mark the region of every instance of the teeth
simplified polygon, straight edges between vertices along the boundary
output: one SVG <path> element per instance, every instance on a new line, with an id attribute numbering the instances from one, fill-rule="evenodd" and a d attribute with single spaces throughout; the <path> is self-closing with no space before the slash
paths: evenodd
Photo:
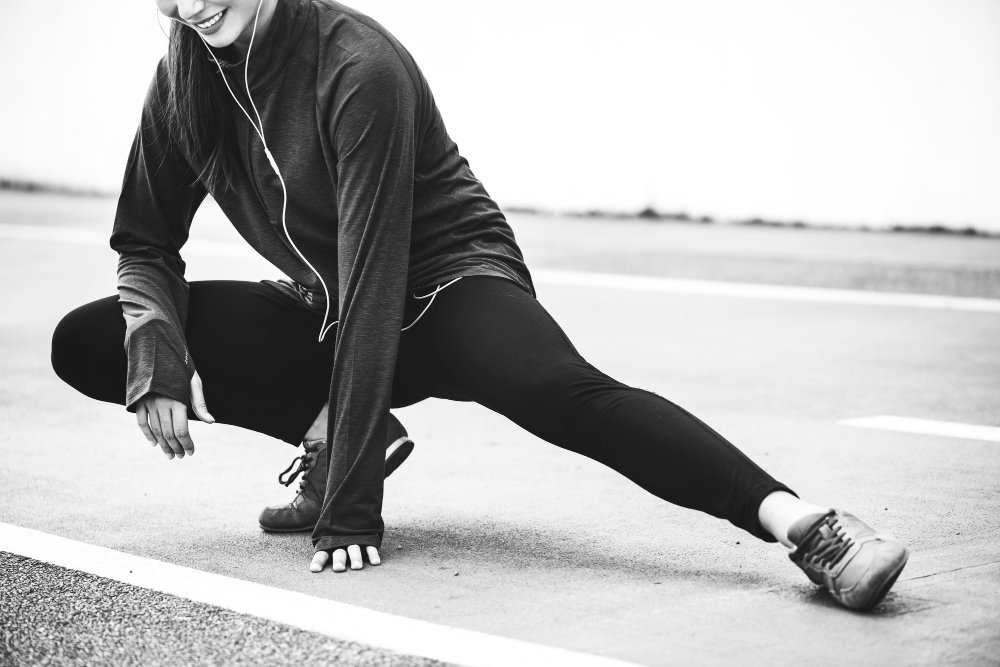
<path id="1" fill-rule="evenodd" d="M 224 9 L 204 23 L 196 24 L 198 28 L 205 29 L 209 28 L 220 20 L 225 10 Z"/>

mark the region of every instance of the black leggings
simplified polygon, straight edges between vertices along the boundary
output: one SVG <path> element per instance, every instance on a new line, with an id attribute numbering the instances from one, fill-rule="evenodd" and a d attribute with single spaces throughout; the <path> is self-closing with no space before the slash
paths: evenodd
<path id="1" fill-rule="evenodd" d="M 430 397 L 476 402 L 501 414 L 542 439 L 605 464 L 664 500 L 726 519 L 762 539 L 775 541 L 760 525 L 756 514 L 763 498 L 773 491 L 787 490 L 719 434 L 684 409 L 652 393 L 626 386 L 602 373 L 582 358 L 560 327 L 532 296 L 507 279 L 466 278 L 443 290 L 417 325 L 402 334 L 392 398 L 393 407 L 404 407 Z M 318 343 L 319 316 L 268 284 L 233 281 L 191 282 L 186 338 L 203 384 L 207 403 L 217 421 L 244 427 L 297 444 L 328 398 L 334 335 Z M 87 396 L 123 405 L 125 384 L 124 319 L 116 296 L 85 305 L 67 314 L 53 334 L 52 364 L 58 376 Z M 408 298 L 406 322 L 411 322 L 427 303 Z"/>

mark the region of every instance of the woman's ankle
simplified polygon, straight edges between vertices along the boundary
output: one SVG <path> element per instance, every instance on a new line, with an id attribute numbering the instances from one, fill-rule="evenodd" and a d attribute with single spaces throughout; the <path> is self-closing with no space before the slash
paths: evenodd
<path id="1" fill-rule="evenodd" d="M 327 426 L 329 410 L 329 404 L 325 404 L 312 424 L 303 437 L 303 441 L 310 441 L 324 439 L 327 437 Z"/>
<path id="2" fill-rule="evenodd" d="M 815 514 L 824 514 L 829 511 L 828 507 L 821 506 L 806 502 L 786 491 L 777 491 L 768 495 L 762 502 L 758 510 L 758 518 L 762 526 L 782 544 L 787 547 L 791 548 L 795 546 L 788 538 L 788 530 L 797 521 L 807 516 Z"/>

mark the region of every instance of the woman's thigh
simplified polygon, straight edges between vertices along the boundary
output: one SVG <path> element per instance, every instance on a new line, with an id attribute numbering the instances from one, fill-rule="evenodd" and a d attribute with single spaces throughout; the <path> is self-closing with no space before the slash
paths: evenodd
<path id="1" fill-rule="evenodd" d="M 185 337 L 197 370 L 203 378 L 245 383 L 259 387 L 280 387 L 291 393 L 326 395 L 333 352 L 332 340 L 318 343 L 319 317 L 266 284 L 241 281 L 197 281 L 191 283 Z M 102 393 L 101 400 L 123 401 L 127 359 L 124 348 L 125 324 L 118 298 L 113 296 L 84 305 L 67 314 L 56 328 L 53 337 L 53 364 L 58 374 L 73 385 L 86 384 L 90 378 L 115 382 L 115 391 Z"/>
<path id="2" fill-rule="evenodd" d="M 235 382 L 268 391 L 322 398 L 327 396 L 334 349 L 334 336 L 318 342 L 321 316 L 273 287 L 263 283 L 240 281 L 202 281 L 191 283 L 189 306 L 185 335 L 196 368 L 204 381 Z"/>
<path id="3" fill-rule="evenodd" d="M 190 284 L 188 313 L 184 336 L 203 384 L 209 410 L 219 421 L 248 428 L 291 442 L 297 442 L 328 398 L 335 340 L 335 329 L 321 344 L 318 340 L 321 317 L 281 291 L 264 283 L 240 281 L 195 281 Z M 120 404 L 124 404 L 127 366 L 127 358 L 124 346 L 125 322 L 117 295 L 83 305 L 66 315 L 53 333 L 52 365 L 63 380 L 90 398 Z M 398 407 L 424 400 L 436 386 L 422 353 L 411 334 L 403 334 L 400 355 L 400 369 L 394 388 L 393 404 Z M 407 305 L 407 321 L 412 321 L 426 302 L 411 300 Z"/>
<path id="4" fill-rule="evenodd" d="M 208 408 L 218 421 L 247 428 L 293 443 L 299 441 L 327 399 L 334 341 L 318 342 L 320 317 L 267 284 L 239 281 L 192 281 L 184 336 L 203 382 Z M 117 297 L 109 297 L 81 306 L 65 316 L 53 334 L 52 361 L 56 373 L 70 385 L 91 398 L 123 405 L 125 398 L 127 359 L 124 346 L 125 323 Z"/>
<path id="5" fill-rule="evenodd" d="M 596 409 L 601 402 L 613 399 L 609 393 L 626 387 L 597 370 L 582 357 L 559 326 L 537 300 L 513 282 L 503 278 L 465 278 L 439 294 L 437 301 L 420 324 L 420 340 L 432 361 L 434 386 L 429 389 L 433 396 L 477 402 L 506 416 L 536 435 L 552 443 L 580 451 L 589 411 Z"/>
<path id="6" fill-rule="evenodd" d="M 426 346 L 434 350 L 435 365 L 454 393 L 493 409 L 543 439 L 606 464 L 662 499 L 723 517 L 763 539 L 773 539 L 758 523 L 756 512 L 761 500 L 773 490 L 788 490 L 751 461 L 731 443 L 683 408 L 653 393 L 625 385 L 605 375 L 583 359 L 554 320 L 536 300 L 515 285 L 500 279 L 466 279 L 441 293 L 441 300 L 428 315 L 428 323 L 422 334 Z"/>

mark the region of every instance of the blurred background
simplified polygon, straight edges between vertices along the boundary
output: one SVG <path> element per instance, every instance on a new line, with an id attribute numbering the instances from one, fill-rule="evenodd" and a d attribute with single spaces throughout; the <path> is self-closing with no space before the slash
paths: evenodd
<path id="1" fill-rule="evenodd" d="M 996 0 L 677 0 L 598 2 L 590 0 L 508 0 L 504 2 L 356 0 L 349 4 L 379 20 L 409 48 L 429 79 L 452 135 L 492 195 L 506 208 L 637 213 L 644 209 L 731 221 L 753 219 L 841 226 L 940 225 L 1000 232 L 1000 6 Z M 0 115 L 0 179 L 116 193 L 148 79 L 167 45 L 153 2 L 5 0 L 0 35 L 0 86 L 5 98 Z"/>

